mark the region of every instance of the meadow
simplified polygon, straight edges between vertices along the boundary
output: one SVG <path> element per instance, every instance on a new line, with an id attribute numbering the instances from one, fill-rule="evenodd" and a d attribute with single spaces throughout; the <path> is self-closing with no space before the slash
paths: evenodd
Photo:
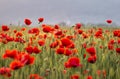
<path id="1" fill-rule="evenodd" d="M 41 26 L 37 27 L 32 27 L 31 24 L 32 23 L 29 19 L 25 19 L 24 23 L 25 22 L 26 26 L 20 26 L 16 27 L 7 25 L 2 25 L 0 31 L 0 79 L 120 79 L 120 28 L 104 27 L 96 27 L 90 26 L 89 28 L 83 27 L 81 23 L 77 23 L 71 27 L 61 27 L 58 25 L 53 25 L 53 26 L 45 24 L 42 24 L 43 20 L 43 18 L 39 18 L 38 20 Z M 111 20 L 108 20 L 107 23 L 110 24 L 112 23 Z"/>

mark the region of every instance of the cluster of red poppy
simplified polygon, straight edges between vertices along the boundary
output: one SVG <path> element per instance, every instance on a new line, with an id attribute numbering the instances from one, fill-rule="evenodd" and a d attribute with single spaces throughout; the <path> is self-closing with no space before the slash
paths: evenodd
<path id="1" fill-rule="evenodd" d="M 27 31 L 24 27 L 19 30 L 21 31 L 16 30 L 16 29 L 11 32 L 9 27 L 6 25 L 2 25 L 2 31 L 0 34 L 0 42 L 6 45 L 8 42 L 12 42 L 21 43 L 25 46 L 23 50 L 25 51 L 23 51 L 15 49 L 7 49 L 3 55 L 3 59 L 7 59 L 9 58 L 13 60 L 9 65 L 9 67 L 4 67 L 0 68 L 0 75 L 6 76 L 9 77 L 11 76 L 11 70 L 15 70 L 20 69 L 25 66 L 28 65 L 34 64 L 35 58 L 32 54 L 40 54 L 42 51 L 41 47 L 46 47 L 46 44 L 47 39 L 52 40 L 49 44 L 50 49 L 53 49 L 55 53 L 53 54 L 67 57 L 67 61 L 64 64 L 64 69 L 77 68 L 81 67 L 80 68 L 84 66 L 84 63 L 81 64 L 81 61 L 78 55 L 79 55 L 78 49 L 81 47 L 76 48 L 77 43 L 75 43 L 75 40 L 80 39 L 84 40 L 88 38 L 89 39 L 91 39 L 92 36 L 95 39 L 99 39 L 104 40 L 105 38 L 105 36 L 103 34 L 109 35 L 109 31 L 107 30 L 104 32 L 102 28 L 94 29 L 94 28 L 87 30 L 89 31 L 85 31 L 82 29 L 82 24 L 80 23 L 76 23 L 74 26 L 73 34 L 67 36 L 68 30 L 65 30 L 61 29 L 59 25 L 49 26 L 51 25 L 42 24 L 41 27 L 42 25 L 41 29 L 36 27 L 32 28 L 29 28 Z M 87 50 L 82 53 L 83 57 L 83 60 L 85 60 L 89 63 L 93 63 L 92 64 L 96 63 L 97 59 L 97 53 L 95 45 L 96 45 L 96 42 L 92 41 L 91 40 L 88 44 L 87 42 L 81 43 L 82 49 L 83 49 Z M 113 39 L 112 39 L 108 41 L 108 49 L 110 50 L 114 50 L 118 53 L 116 54 L 120 54 L 120 46 L 119 48 L 120 43 L 120 39 L 117 39 L 118 38 L 120 37 L 120 30 L 114 30 L 112 36 L 116 37 L 116 39 Z M 43 77 L 42 77 L 37 74 L 30 74 L 30 79 L 43 79 Z M 80 75 L 78 74 L 74 74 L 70 76 L 70 79 L 80 79 Z M 24 22 L 27 25 L 31 25 L 32 21 L 29 19 L 25 19 Z M 41 23 L 44 21 L 44 18 L 38 18 L 38 22 Z M 94 78 L 90 75 L 89 75 L 85 78 L 87 79 L 91 79 Z M 110 24 L 112 23 L 112 20 L 106 20 L 107 23 Z M 25 34 L 26 30 L 29 35 L 24 39 Z M 7 33 L 9 32 L 14 34 L 14 36 L 11 36 L 11 35 Z M 101 49 L 105 47 L 101 45 L 100 47 Z M 114 47 L 115 43 L 118 46 Z M 63 72 L 66 73 L 66 72 L 67 71 Z M 48 48 L 44 48 L 46 49 Z M 98 73 L 99 75 L 99 72 Z M 106 77 L 106 74 L 105 75 Z"/>
<path id="2" fill-rule="evenodd" d="M 27 25 L 31 25 L 32 23 L 33 22 L 29 19 L 27 17 L 24 21 L 25 24 Z M 43 22 L 44 20 L 44 18 L 40 17 L 42 18 L 38 18 L 39 23 Z"/>

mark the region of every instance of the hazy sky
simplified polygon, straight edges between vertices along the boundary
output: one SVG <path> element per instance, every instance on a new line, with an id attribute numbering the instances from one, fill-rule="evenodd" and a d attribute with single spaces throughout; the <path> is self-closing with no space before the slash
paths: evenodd
<path id="1" fill-rule="evenodd" d="M 58 23 L 62 21 L 64 21 L 70 23 L 82 22 L 85 23 L 104 23 L 106 19 L 112 19 L 114 23 L 120 24 L 120 0 L 0 0 L 0 24 L 11 24 L 9 23 L 17 24 L 19 20 L 23 25 L 24 18 L 30 18 L 33 22 L 33 24 L 37 24 L 37 20 L 39 17 L 43 17 L 45 18 L 45 22 L 43 23 Z"/>

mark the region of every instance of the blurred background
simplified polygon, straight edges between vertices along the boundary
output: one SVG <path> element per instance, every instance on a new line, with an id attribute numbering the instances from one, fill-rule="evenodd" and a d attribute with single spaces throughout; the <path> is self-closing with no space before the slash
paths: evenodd
<path id="1" fill-rule="evenodd" d="M 33 23 L 32 24 L 32 25 L 36 25 L 38 22 L 37 18 L 38 19 L 40 17 L 44 17 L 45 19 L 44 23 L 51 24 L 65 23 L 68 25 L 72 25 L 75 23 L 80 22 L 86 24 L 104 24 L 106 19 L 111 19 L 113 20 L 113 24 L 118 25 L 120 25 L 120 8 L 119 10 L 120 4 L 120 0 L 0 0 L 0 25 L 5 24 L 19 24 L 23 25 L 24 23 L 24 19 L 27 18 L 31 19 Z"/>

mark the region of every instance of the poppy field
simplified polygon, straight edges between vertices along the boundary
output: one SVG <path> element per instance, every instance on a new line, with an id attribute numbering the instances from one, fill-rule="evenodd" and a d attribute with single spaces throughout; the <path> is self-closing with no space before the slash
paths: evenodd
<path id="1" fill-rule="evenodd" d="M 44 20 L 44 18 L 40 18 L 39 17 L 38 22 L 40 24 L 38 27 L 34 27 L 30 24 L 33 22 L 29 19 L 24 19 L 25 26 L 17 26 L 2 25 L 0 28 L 0 79 L 120 79 L 120 28 L 110 27 L 94 27 L 92 26 L 88 28 L 89 27 L 84 27 L 81 23 L 77 23 L 75 24 L 71 27 L 62 27 L 58 25 L 51 25 L 43 24 Z M 109 25 L 112 24 L 112 20 L 106 20 L 106 21 Z"/>

